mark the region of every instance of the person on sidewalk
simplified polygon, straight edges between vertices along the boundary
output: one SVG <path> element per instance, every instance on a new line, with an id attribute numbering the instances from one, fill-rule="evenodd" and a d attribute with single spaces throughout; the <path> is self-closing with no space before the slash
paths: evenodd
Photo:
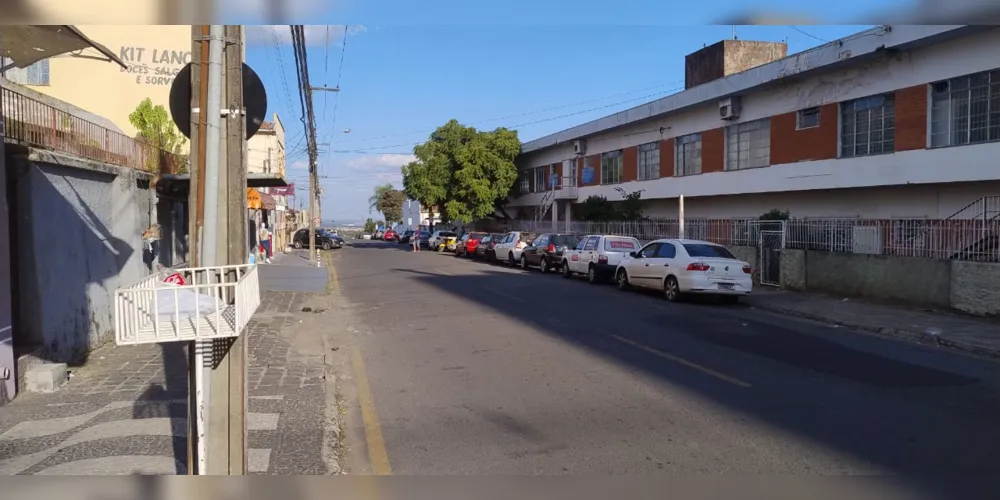
<path id="1" fill-rule="evenodd" d="M 420 248 L 420 230 L 416 229 L 412 235 L 411 238 L 412 252 L 419 252 Z"/>
<path id="2" fill-rule="evenodd" d="M 272 252 L 271 247 L 271 234 L 268 229 L 266 224 L 262 224 L 260 232 L 259 237 L 263 251 L 264 262 L 270 264 L 271 262 L 271 256 Z"/>

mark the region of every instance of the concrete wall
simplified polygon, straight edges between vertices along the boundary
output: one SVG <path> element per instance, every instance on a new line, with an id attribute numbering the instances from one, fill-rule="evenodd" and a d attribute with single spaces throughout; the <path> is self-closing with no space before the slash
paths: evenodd
<path id="1" fill-rule="evenodd" d="M 143 249 L 142 232 L 156 221 L 156 197 L 150 189 L 139 187 L 146 175 L 131 170 L 83 161 L 52 153 L 33 150 L 26 155 L 8 156 L 10 181 L 14 183 L 15 237 L 14 245 L 17 283 L 14 336 L 19 345 L 41 348 L 43 357 L 55 361 L 82 361 L 91 349 L 113 340 L 113 293 L 118 286 L 139 280 L 155 268 L 155 257 Z"/>
<path id="2" fill-rule="evenodd" d="M 1000 315 L 1000 263 L 991 263 L 954 261 L 951 265 L 951 303 L 954 308 L 964 312 L 980 315 Z"/>

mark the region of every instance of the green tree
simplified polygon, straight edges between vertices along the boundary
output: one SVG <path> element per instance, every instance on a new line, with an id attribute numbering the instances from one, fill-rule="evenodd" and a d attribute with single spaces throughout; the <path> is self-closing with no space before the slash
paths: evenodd
<path id="1" fill-rule="evenodd" d="M 137 136 L 141 139 L 155 147 L 179 156 L 182 162 L 179 173 L 186 171 L 186 157 L 183 153 L 183 147 L 187 141 L 176 127 L 163 105 L 153 105 L 151 99 L 146 97 L 128 117 L 130 122 L 138 131 Z M 152 157 L 148 162 L 147 167 L 155 166 L 158 159 Z"/>
<path id="2" fill-rule="evenodd" d="M 763 214 L 759 218 L 759 220 L 766 221 L 779 221 L 788 220 L 790 217 L 790 213 L 787 211 L 782 211 L 778 209 L 773 209 Z"/>
<path id="3" fill-rule="evenodd" d="M 643 202 L 640 198 L 644 190 L 637 190 L 629 193 L 619 186 L 614 189 L 624 198 L 617 206 L 619 218 L 625 220 L 639 220 L 643 218 L 642 214 Z"/>
<path id="4" fill-rule="evenodd" d="M 377 229 L 375 221 L 371 218 L 368 218 L 365 222 L 363 228 L 363 233 L 374 233 Z"/>
<path id="5" fill-rule="evenodd" d="M 405 202 L 405 195 L 402 191 L 395 189 L 390 189 L 382 193 L 378 201 L 377 206 L 378 211 L 382 213 L 388 223 L 402 222 L 403 203 Z"/>
<path id="6" fill-rule="evenodd" d="M 501 127 L 491 131 L 480 131 L 472 127 L 464 126 L 454 119 L 432 132 L 426 142 L 414 148 L 415 161 L 402 168 L 404 193 L 430 210 L 438 207 L 442 221 L 458 221 L 466 223 L 493 215 L 509 196 L 518 174 L 514 161 L 522 148 L 516 132 Z"/>
<path id="7" fill-rule="evenodd" d="M 580 218 L 586 221 L 601 222 L 610 221 L 618 219 L 618 211 L 612 202 L 605 197 L 600 195 L 590 195 L 584 202 L 580 204 L 579 213 Z"/>
<path id="8" fill-rule="evenodd" d="M 380 201 L 382 197 L 385 193 L 394 189 L 391 183 L 386 183 L 375 187 L 372 196 L 369 197 L 369 212 L 379 210 L 378 206 Z"/>

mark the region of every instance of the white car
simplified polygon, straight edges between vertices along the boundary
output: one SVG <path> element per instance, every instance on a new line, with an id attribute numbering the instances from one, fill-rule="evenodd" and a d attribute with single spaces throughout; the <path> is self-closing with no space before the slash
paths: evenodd
<path id="1" fill-rule="evenodd" d="M 629 253 L 639 250 L 641 246 L 637 239 L 625 236 L 605 235 L 588 235 L 583 238 L 575 248 L 564 252 L 562 267 L 563 276 L 569 278 L 576 274 L 586 274 L 590 283 L 595 284 L 604 281 L 614 276 L 619 264 Z"/>
<path id="2" fill-rule="evenodd" d="M 457 237 L 457 233 L 450 231 L 446 231 L 438 230 L 434 231 L 428 239 L 428 248 L 432 249 L 436 249 L 440 242 L 443 237 Z"/>
<path id="3" fill-rule="evenodd" d="M 536 234 L 528 232 L 514 231 L 507 233 L 501 241 L 493 247 L 498 262 L 505 262 L 509 265 L 513 266 L 520 263 L 522 251 L 529 243 L 535 239 Z"/>
<path id="4" fill-rule="evenodd" d="M 621 289 L 636 287 L 661 290 L 669 301 L 676 301 L 686 294 L 709 294 L 722 296 L 730 302 L 737 302 L 739 298 L 752 292 L 752 270 L 750 264 L 736 258 L 728 249 L 713 243 L 695 240 L 671 239 L 661 239 L 649 243 L 640 250 L 630 254 L 618 265 L 615 276 L 616 282 Z"/>

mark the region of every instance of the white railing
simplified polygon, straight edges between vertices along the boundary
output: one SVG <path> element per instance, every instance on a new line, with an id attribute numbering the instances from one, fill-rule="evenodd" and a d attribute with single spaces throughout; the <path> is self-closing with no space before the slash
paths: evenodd
<path id="1" fill-rule="evenodd" d="M 793 219 L 785 221 L 765 221 L 754 219 L 689 219 L 684 221 L 684 237 L 735 246 L 760 246 L 760 231 L 781 231 L 784 235 L 786 248 L 808 250 L 908 257 L 1000 262 L 1000 215 L 987 220 L 925 219 Z M 570 232 L 581 234 L 610 234 L 634 237 L 642 241 L 680 237 L 680 221 L 671 219 L 646 219 L 630 221 L 587 222 L 580 221 L 570 223 Z M 559 221 L 554 227 L 551 221 L 520 220 L 506 222 L 506 229 L 529 231 L 537 233 L 566 231 L 565 221 Z"/>
<path id="2" fill-rule="evenodd" d="M 116 344 L 129 345 L 181 341 L 205 340 L 238 336 L 247 325 L 261 303 L 257 266 L 247 265 L 231 265 L 173 270 L 183 277 L 185 285 L 177 285 L 164 282 L 164 273 L 158 273 L 147 277 L 135 284 L 120 288 L 115 292 L 115 310 Z"/>
<path id="3" fill-rule="evenodd" d="M 553 190 L 555 199 L 570 200 L 574 200 L 578 199 L 578 194 L 577 179 L 572 176 L 562 176 L 559 180 L 559 182 Z"/>

